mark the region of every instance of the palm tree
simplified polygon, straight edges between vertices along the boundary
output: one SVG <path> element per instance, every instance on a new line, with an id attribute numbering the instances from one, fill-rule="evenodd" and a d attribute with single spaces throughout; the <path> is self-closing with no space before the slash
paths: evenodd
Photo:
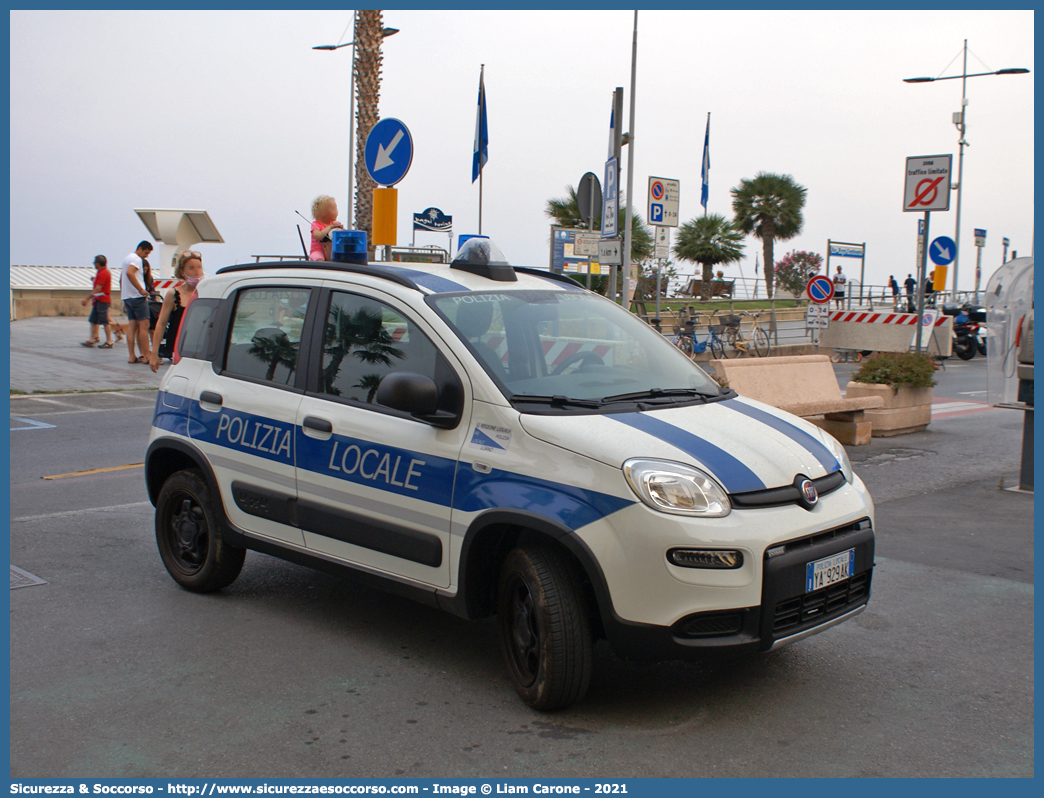
<path id="1" fill-rule="evenodd" d="M 571 228 L 586 229 L 587 225 L 582 222 L 576 192 L 573 186 L 568 185 L 566 197 L 549 199 L 544 213 L 553 220 L 557 226 Z M 654 249 L 653 235 L 638 213 L 632 211 L 632 225 L 631 258 L 632 262 L 640 264 L 651 257 Z M 623 232 L 626 208 L 622 203 L 618 212 L 618 230 Z M 600 230 L 601 226 L 600 208 L 597 208 L 594 223 L 594 230 Z"/>
<path id="2" fill-rule="evenodd" d="M 355 170 L 356 202 L 355 229 L 366 231 L 370 260 L 375 256 L 372 231 L 372 194 L 376 184 L 369 175 L 365 161 L 365 144 L 370 131 L 379 120 L 378 112 L 382 55 L 383 22 L 381 10 L 359 10 L 357 16 L 355 31 L 357 71 L 356 75 L 357 95 L 357 124 Z"/>
<path id="3" fill-rule="evenodd" d="M 773 293 L 774 260 L 773 245 L 775 240 L 788 240 L 799 233 L 803 225 L 802 209 L 805 202 L 807 190 L 795 182 L 791 176 L 759 172 L 753 180 L 743 179 L 739 186 L 731 190 L 735 226 L 744 233 L 754 235 L 762 240 L 764 271 L 768 295 L 771 299 Z"/>
<path id="4" fill-rule="evenodd" d="M 693 218 L 680 227 L 674 249 L 675 255 L 682 259 L 703 265 L 702 274 L 701 297 L 706 300 L 711 298 L 711 283 L 714 265 L 736 262 L 741 259 L 744 246 L 742 242 L 743 235 L 724 217 L 718 214 Z"/>

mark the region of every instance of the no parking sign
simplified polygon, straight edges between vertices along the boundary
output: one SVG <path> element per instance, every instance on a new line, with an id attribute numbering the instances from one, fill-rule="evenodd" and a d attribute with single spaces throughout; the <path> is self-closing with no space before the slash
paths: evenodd
<path id="1" fill-rule="evenodd" d="M 811 302 L 818 304 L 828 303 L 833 297 L 834 293 L 834 286 L 831 279 L 822 275 L 816 275 L 810 279 L 806 286 L 806 294 Z"/>

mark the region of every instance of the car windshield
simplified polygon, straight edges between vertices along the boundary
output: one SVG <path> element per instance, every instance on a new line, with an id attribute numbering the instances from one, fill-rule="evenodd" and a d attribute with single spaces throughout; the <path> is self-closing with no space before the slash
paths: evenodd
<path id="1" fill-rule="evenodd" d="M 587 291 L 534 290 L 434 294 L 427 299 L 465 342 L 512 403 L 521 408 L 542 402 L 560 407 L 595 408 L 618 402 L 649 401 L 658 402 L 701 401 L 722 395 L 719 385 L 653 328 L 609 300 Z"/>

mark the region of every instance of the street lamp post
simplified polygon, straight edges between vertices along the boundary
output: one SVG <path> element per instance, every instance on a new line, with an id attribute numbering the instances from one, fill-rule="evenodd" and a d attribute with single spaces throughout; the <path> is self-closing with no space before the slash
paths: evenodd
<path id="1" fill-rule="evenodd" d="M 1019 68 L 1010 68 L 990 72 L 967 74 L 967 40 L 964 40 L 962 74 L 937 78 L 923 77 L 903 79 L 908 83 L 923 83 L 954 79 L 962 79 L 962 97 L 961 110 L 954 114 L 953 121 L 959 132 L 959 151 L 955 229 L 955 252 L 953 262 L 953 301 L 957 301 L 960 242 L 961 204 L 963 189 L 963 151 L 967 143 L 965 138 L 966 126 L 966 111 L 968 103 L 966 96 L 966 79 L 973 77 L 994 75 L 1027 74 L 1029 69 Z"/>
<path id="2" fill-rule="evenodd" d="M 354 134 L 356 113 L 355 102 L 355 82 L 357 67 L 355 47 L 356 43 L 356 26 L 358 11 L 353 11 L 353 37 L 351 42 L 334 45 L 326 45 L 314 46 L 312 50 L 334 51 L 343 47 L 352 46 L 352 61 L 350 85 L 350 120 L 349 143 L 349 164 L 348 183 L 347 228 L 351 230 L 354 226 L 354 184 L 355 162 Z M 387 27 L 382 29 L 382 39 L 398 33 L 398 29 Z"/>

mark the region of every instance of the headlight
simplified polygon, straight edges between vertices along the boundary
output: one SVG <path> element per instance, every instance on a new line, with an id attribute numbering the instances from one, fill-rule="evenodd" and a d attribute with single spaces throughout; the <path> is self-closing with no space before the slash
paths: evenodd
<path id="1" fill-rule="evenodd" d="M 848 484 L 852 484 L 854 477 L 854 472 L 846 451 L 842 445 L 833 436 L 828 433 L 823 432 L 822 435 L 824 441 L 841 466 L 842 472 Z"/>
<path id="2" fill-rule="evenodd" d="M 708 517 L 721 517 L 729 514 L 731 507 L 727 494 L 709 475 L 695 468 L 671 461 L 643 459 L 630 459 L 623 464 L 623 472 L 632 489 L 647 506 L 662 512 L 681 515 Z"/>

